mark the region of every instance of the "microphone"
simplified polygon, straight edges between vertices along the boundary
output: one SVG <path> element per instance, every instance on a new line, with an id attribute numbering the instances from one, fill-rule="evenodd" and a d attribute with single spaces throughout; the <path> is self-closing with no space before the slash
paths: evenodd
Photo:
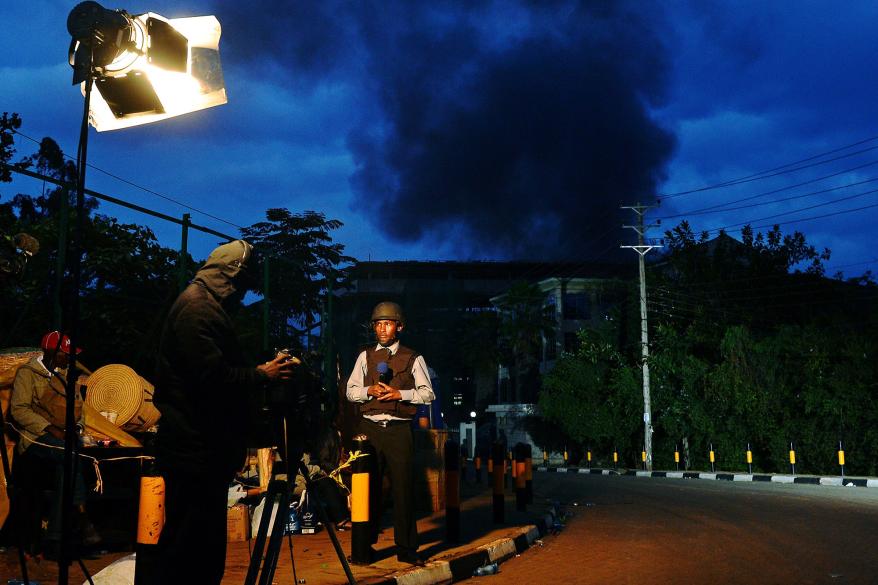
<path id="1" fill-rule="evenodd" d="M 379 375 L 379 381 L 385 384 L 389 384 L 393 376 L 393 370 L 389 366 L 387 362 L 379 362 L 377 365 L 377 371 Z"/>

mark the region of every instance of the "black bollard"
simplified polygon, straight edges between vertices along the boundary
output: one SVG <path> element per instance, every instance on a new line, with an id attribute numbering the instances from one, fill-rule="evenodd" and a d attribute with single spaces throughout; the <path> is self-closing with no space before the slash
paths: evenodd
<path id="1" fill-rule="evenodd" d="M 533 504 L 533 471 L 532 448 L 532 444 L 524 444 L 525 462 L 525 484 L 526 500 L 527 504 Z"/>
<path id="2" fill-rule="evenodd" d="M 366 565 L 373 563 L 373 552 L 371 546 L 370 512 L 369 508 L 370 496 L 370 476 L 369 471 L 371 464 L 369 455 L 356 459 L 352 464 L 351 507 L 351 550 L 350 561 L 355 564 Z M 365 453 L 370 453 L 370 445 L 367 435 L 360 434 L 353 438 L 353 450 Z"/>
<path id="3" fill-rule="evenodd" d="M 446 505 L 446 541 L 452 543 L 458 543 L 460 539 L 460 461 L 457 443 L 453 441 L 447 441 L 445 445 L 445 497 Z"/>
<path id="4" fill-rule="evenodd" d="M 517 443 L 514 449 L 514 460 L 513 464 L 515 469 L 514 476 L 515 480 L 516 508 L 519 511 L 526 511 L 527 500 L 525 484 L 526 484 L 525 458 L 524 445 L 521 443 Z"/>
<path id="5" fill-rule="evenodd" d="M 503 443 L 495 443 L 493 447 L 492 457 L 493 467 L 493 519 L 494 523 L 503 523 L 505 520 L 504 497 L 504 481 L 505 453 Z"/>

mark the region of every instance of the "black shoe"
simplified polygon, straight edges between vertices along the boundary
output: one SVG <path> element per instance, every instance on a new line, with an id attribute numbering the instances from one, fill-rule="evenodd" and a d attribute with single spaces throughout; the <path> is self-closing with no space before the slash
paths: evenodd
<path id="1" fill-rule="evenodd" d="M 425 566 L 426 562 L 416 551 L 412 550 L 405 550 L 397 553 L 397 561 L 421 567 Z"/>

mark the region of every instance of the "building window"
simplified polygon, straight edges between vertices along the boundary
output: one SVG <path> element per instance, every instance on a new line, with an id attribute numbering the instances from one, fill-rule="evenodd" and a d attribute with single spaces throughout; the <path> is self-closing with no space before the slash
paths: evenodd
<path id="1" fill-rule="evenodd" d="M 588 294 L 584 292 L 566 293 L 563 296 L 563 318 L 566 320 L 586 320 L 590 319 L 590 306 Z"/>

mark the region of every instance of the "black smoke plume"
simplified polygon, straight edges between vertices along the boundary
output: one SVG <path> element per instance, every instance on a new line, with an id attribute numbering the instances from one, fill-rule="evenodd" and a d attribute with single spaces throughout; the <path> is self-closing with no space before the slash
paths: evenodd
<path id="1" fill-rule="evenodd" d="M 359 76 L 359 86 L 377 114 L 351 131 L 348 143 L 358 167 L 351 181 L 357 195 L 354 207 L 388 235 L 402 243 L 421 241 L 447 246 L 461 258 L 485 257 L 580 260 L 609 258 L 633 236 L 620 230 L 635 217 L 618 209 L 620 204 L 651 202 L 675 144 L 674 137 L 651 117 L 650 108 L 661 105 L 667 83 L 668 59 L 657 35 L 663 15 L 639 2 L 408 2 L 407 1 L 298 3 L 259 22 L 231 3 L 225 5 L 226 18 L 248 19 L 246 34 L 224 28 L 232 47 L 248 58 L 271 46 L 278 68 L 314 82 L 330 77 Z"/>

